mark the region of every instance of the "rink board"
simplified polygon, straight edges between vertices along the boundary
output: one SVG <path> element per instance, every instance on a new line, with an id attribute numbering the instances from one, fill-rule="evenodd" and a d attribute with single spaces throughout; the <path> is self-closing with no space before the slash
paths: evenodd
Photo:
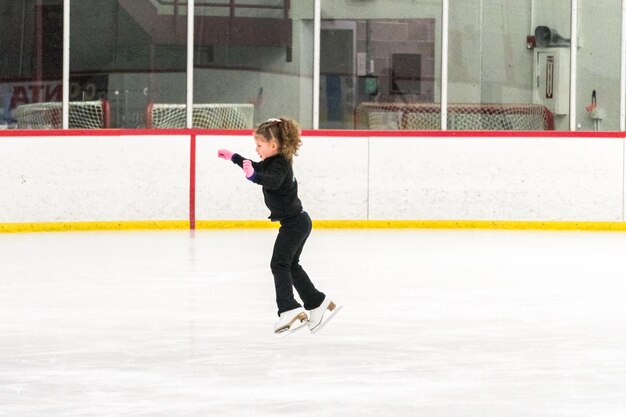
<path id="1" fill-rule="evenodd" d="M 0 223 L 22 222 L 27 223 L 56 222 L 98 222 L 187 220 L 189 213 L 189 136 L 161 136 L 150 136 L 20 137 L 0 137 L 0 182 L 2 189 L 0 203 Z"/>
<path id="2" fill-rule="evenodd" d="M 368 146 L 366 138 L 354 137 L 304 137 L 300 153 L 294 160 L 294 172 L 299 185 L 299 195 L 307 211 L 316 219 L 367 219 L 368 189 Z M 240 168 L 232 163 L 216 158 L 218 148 L 227 148 L 247 158 L 258 160 L 255 150 L 255 144 L 250 136 L 241 137 L 225 136 L 198 136 L 197 141 L 197 179 L 196 216 L 198 220 L 255 220 L 267 218 L 269 213 L 264 203 L 261 188 L 257 185 L 246 180 Z"/>
<path id="3" fill-rule="evenodd" d="M 504 227 L 557 228 L 622 229 L 624 217 L 624 136 L 618 133 L 558 133 L 546 134 L 490 132 L 414 132 L 304 131 L 301 153 L 295 160 L 294 169 L 304 207 L 316 221 L 316 227 Z M 246 180 L 238 166 L 217 158 L 217 150 L 225 147 L 257 161 L 251 132 L 174 130 L 156 134 L 152 131 L 54 132 L 50 134 L 2 132 L 0 140 L 0 182 L 3 197 L 0 203 L 0 231 L 38 230 L 75 230 L 135 228 L 273 227 L 265 220 L 268 215 L 259 186 Z"/>
<path id="4" fill-rule="evenodd" d="M 370 138 L 370 178 L 369 209 L 370 219 L 431 220 L 449 219 L 480 220 L 623 221 L 623 144 L 621 140 L 597 138 L 493 138 L 489 137 L 435 138 L 385 138 Z"/>

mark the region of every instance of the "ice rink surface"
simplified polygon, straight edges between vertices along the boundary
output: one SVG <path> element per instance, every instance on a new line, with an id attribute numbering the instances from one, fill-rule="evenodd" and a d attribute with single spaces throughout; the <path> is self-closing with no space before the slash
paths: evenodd
<path id="1" fill-rule="evenodd" d="M 0 417 L 130 416 L 179 417 L 203 416 L 462 417 L 496 417 L 575 416 L 622 417 L 626 415 L 626 233 L 440 230 L 313 230 L 301 262 L 318 287 L 345 307 L 318 335 L 305 330 L 285 338 L 274 338 L 275 304 L 269 262 L 276 230 L 184 231 L 0 234 Z"/>

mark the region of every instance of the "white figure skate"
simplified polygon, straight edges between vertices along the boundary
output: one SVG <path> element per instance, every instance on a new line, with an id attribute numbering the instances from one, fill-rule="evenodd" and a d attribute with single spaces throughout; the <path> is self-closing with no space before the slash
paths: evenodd
<path id="1" fill-rule="evenodd" d="M 274 332 L 276 336 L 281 337 L 288 335 L 304 327 L 308 322 L 308 318 L 305 310 L 301 307 L 298 308 L 294 309 L 281 313 L 278 321 L 275 325 Z"/>
<path id="2" fill-rule="evenodd" d="M 331 300 L 326 296 L 323 301 L 321 305 L 317 308 L 309 311 L 309 319 L 308 324 L 309 330 L 313 333 L 315 333 L 322 329 L 328 321 L 329 321 L 341 310 L 342 306 L 338 306 Z"/>

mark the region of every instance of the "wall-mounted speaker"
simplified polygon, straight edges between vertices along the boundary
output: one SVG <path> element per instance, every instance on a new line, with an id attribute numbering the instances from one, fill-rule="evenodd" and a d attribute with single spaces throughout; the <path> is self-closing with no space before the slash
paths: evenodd
<path id="1" fill-rule="evenodd" d="M 546 26 L 537 26 L 535 30 L 535 37 L 537 46 L 541 47 L 556 46 L 570 46 L 570 39 L 566 39 L 561 36 L 555 31 Z"/>

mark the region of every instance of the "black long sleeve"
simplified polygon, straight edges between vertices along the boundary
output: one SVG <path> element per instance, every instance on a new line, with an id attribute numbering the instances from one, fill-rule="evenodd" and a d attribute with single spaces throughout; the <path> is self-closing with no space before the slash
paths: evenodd
<path id="1" fill-rule="evenodd" d="M 298 195 L 298 186 L 297 181 L 294 176 L 291 162 L 286 159 L 281 155 L 276 155 L 259 162 L 251 162 L 255 171 L 251 181 L 262 186 L 265 203 L 270 211 L 269 218 L 273 221 L 277 221 L 294 216 L 302 212 L 302 205 Z M 234 154 L 231 161 L 242 168 L 245 158 L 238 154 Z"/>

